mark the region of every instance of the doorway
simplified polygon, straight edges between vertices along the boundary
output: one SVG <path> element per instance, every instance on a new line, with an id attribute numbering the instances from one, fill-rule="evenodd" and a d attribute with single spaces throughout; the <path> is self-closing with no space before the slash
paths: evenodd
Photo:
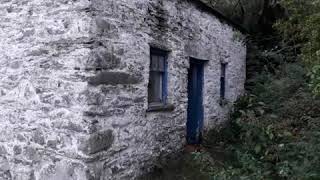
<path id="1" fill-rule="evenodd" d="M 204 73 L 204 65 L 206 61 L 194 59 L 195 58 L 191 58 L 190 61 L 190 68 L 188 71 L 188 101 L 187 124 L 187 143 L 190 144 L 201 144 L 202 139 L 203 119 L 203 95 Z"/>

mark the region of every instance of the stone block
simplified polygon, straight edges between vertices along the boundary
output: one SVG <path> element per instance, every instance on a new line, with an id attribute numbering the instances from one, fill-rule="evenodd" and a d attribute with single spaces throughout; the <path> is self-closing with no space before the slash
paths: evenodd
<path id="1" fill-rule="evenodd" d="M 88 84 L 95 86 L 102 85 L 112 85 L 131 84 L 136 84 L 142 81 L 142 78 L 135 75 L 130 74 L 125 72 L 111 72 L 105 71 L 98 73 L 96 76 L 89 78 Z"/>
<path id="2" fill-rule="evenodd" d="M 0 179 L 3 180 L 12 180 L 12 176 L 10 171 L 9 170 L 7 171 L 1 172 L 0 170 Z"/>
<path id="3" fill-rule="evenodd" d="M 53 149 L 57 149 L 57 146 L 59 142 L 56 140 L 48 140 L 47 145 L 48 147 Z"/>
<path id="4" fill-rule="evenodd" d="M 0 172 L 5 172 L 10 170 L 10 165 L 8 159 L 5 157 L 0 156 Z"/>
<path id="5" fill-rule="evenodd" d="M 71 122 L 66 123 L 68 124 L 63 125 L 62 129 L 63 128 L 74 132 L 82 132 L 84 131 L 83 127 L 79 124 L 78 124 Z"/>
<path id="6" fill-rule="evenodd" d="M 106 130 L 94 134 L 89 137 L 86 141 L 81 144 L 79 149 L 85 153 L 86 154 L 93 154 L 98 153 L 103 151 L 107 151 L 112 145 L 114 141 L 114 137 L 113 132 L 112 130 Z"/>
<path id="7" fill-rule="evenodd" d="M 100 31 L 105 31 L 107 32 L 113 30 L 111 29 L 116 29 L 117 27 L 101 17 L 97 17 L 95 20 L 97 27 Z"/>
<path id="8" fill-rule="evenodd" d="M 48 50 L 44 49 L 35 49 L 37 50 L 33 50 L 27 54 L 29 55 L 27 56 L 41 56 L 46 55 L 50 52 Z"/>
<path id="9" fill-rule="evenodd" d="M 92 51 L 90 56 L 88 59 L 85 64 L 85 68 L 88 70 L 92 70 L 90 69 L 97 70 L 103 70 L 114 69 L 118 67 L 119 67 L 121 59 L 115 53 L 117 52 L 114 52 L 103 47 L 99 47 L 93 50 Z"/>
<path id="10" fill-rule="evenodd" d="M 0 146 L 0 156 L 3 156 L 7 154 L 7 151 L 5 146 L 1 145 Z"/>
<path id="11" fill-rule="evenodd" d="M 43 132 L 39 129 L 38 129 L 34 131 L 33 134 L 31 141 L 32 141 L 38 144 L 43 145 L 45 144 L 45 140 Z"/>
<path id="12" fill-rule="evenodd" d="M 22 149 L 19 145 L 15 145 L 13 149 L 15 155 L 18 155 L 22 153 Z"/>
<path id="13" fill-rule="evenodd" d="M 88 180 L 87 175 L 87 171 L 83 165 L 79 163 L 75 163 L 67 161 L 60 161 L 56 163 L 57 164 L 47 166 L 46 168 L 43 168 L 39 176 L 39 180 Z"/>

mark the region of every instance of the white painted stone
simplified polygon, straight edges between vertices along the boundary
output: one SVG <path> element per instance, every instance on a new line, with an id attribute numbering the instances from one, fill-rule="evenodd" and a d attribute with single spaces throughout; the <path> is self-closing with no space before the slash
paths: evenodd
<path id="1" fill-rule="evenodd" d="M 157 158 L 179 150 L 185 145 L 187 110 L 187 75 L 190 56 L 208 61 L 205 68 L 204 91 L 205 130 L 215 127 L 226 120 L 233 103 L 244 91 L 246 47 L 239 38 L 244 38 L 241 33 L 192 1 L 175 0 L 1 0 L 0 7 L 0 158 L 0 179 L 42 180 L 53 179 L 89 180 L 96 179 L 104 180 L 133 179 L 153 167 Z M 149 60 L 150 46 L 170 50 L 168 62 L 168 100 L 176 108 L 171 112 L 147 112 L 147 90 L 149 75 Z M 219 88 L 220 62 L 228 62 L 226 95 L 229 103 L 225 106 L 220 106 Z M 94 154 L 83 152 L 81 148 L 84 144 L 94 146 Z M 111 143 L 111 146 L 99 146 L 93 142 L 87 142 L 94 139 L 98 143 Z M 109 137 L 111 142 L 106 142 L 98 137 Z"/>

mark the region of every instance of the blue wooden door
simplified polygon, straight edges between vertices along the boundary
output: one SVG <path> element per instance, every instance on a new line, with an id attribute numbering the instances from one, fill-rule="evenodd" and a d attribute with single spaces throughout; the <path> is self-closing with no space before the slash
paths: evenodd
<path id="1" fill-rule="evenodd" d="M 199 144 L 201 143 L 201 139 L 203 122 L 203 82 L 204 66 L 203 61 L 191 59 L 190 62 L 190 68 L 188 74 L 188 106 L 187 127 L 187 143 L 190 144 Z"/>

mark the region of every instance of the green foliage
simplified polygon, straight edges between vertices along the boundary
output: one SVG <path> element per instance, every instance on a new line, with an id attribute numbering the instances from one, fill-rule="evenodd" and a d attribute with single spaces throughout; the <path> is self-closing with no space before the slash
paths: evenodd
<path id="1" fill-rule="evenodd" d="M 264 5 L 265 1 L 263 0 L 201 0 L 218 11 L 222 13 L 227 17 L 231 19 L 235 22 L 240 24 L 241 25 L 246 29 L 251 32 L 256 32 L 260 30 L 259 24 L 264 15 Z M 269 6 L 270 8 L 273 4 L 274 5 L 271 0 Z"/>
<path id="2" fill-rule="evenodd" d="M 290 15 L 289 19 L 284 19 L 275 24 L 275 26 L 283 36 L 284 41 L 284 45 L 293 47 L 296 52 L 300 57 L 306 64 L 310 72 L 311 81 L 310 86 L 313 90 L 316 95 L 320 95 L 319 86 L 320 88 L 320 75 L 319 71 L 320 59 L 320 0 L 307 0 L 303 1 L 299 0 L 282 0 L 282 4 L 287 8 Z"/>
<path id="3" fill-rule="evenodd" d="M 240 42 L 244 44 L 245 44 L 246 38 L 241 32 L 237 31 L 235 31 L 233 35 L 232 40 L 236 42 Z"/>
<path id="4" fill-rule="evenodd" d="M 225 141 L 226 147 L 235 157 L 233 161 L 226 161 L 222 169 L 214 169 L 212 179 L 222 180 L 237 179 L 281 179 L 299 180 L 302 179 L 320 179 L 320 112 L 320 99 L 314 99 L 312 95 L 308 90 L 305 80 L 305 71 L 303 66 L 297 63 L 290 64 L 283 64 L 278 72 L 272 75 L 266 73 L 262 73 L 254 78 L 255 85 L 250 94 L 242 98 L 237 102 L 235 112 L 233 113 L 231 122 L 232 126 L 228 126 L 225 130 L 219 131 L 226 135 L 225 132 L 236 132 L 229 136 L 231 139 L 220 139 L 220 141 Z"/>
<path id="5" fill-rule="evenodd" d="M 320 65 L 315 65 L 312 69 L 310 73 L 309 74 L 309 75 L 311 79 L 310 86 L 312 89 L 314 94 L 318 94 L 319 96 L 320 92 Z"/>

